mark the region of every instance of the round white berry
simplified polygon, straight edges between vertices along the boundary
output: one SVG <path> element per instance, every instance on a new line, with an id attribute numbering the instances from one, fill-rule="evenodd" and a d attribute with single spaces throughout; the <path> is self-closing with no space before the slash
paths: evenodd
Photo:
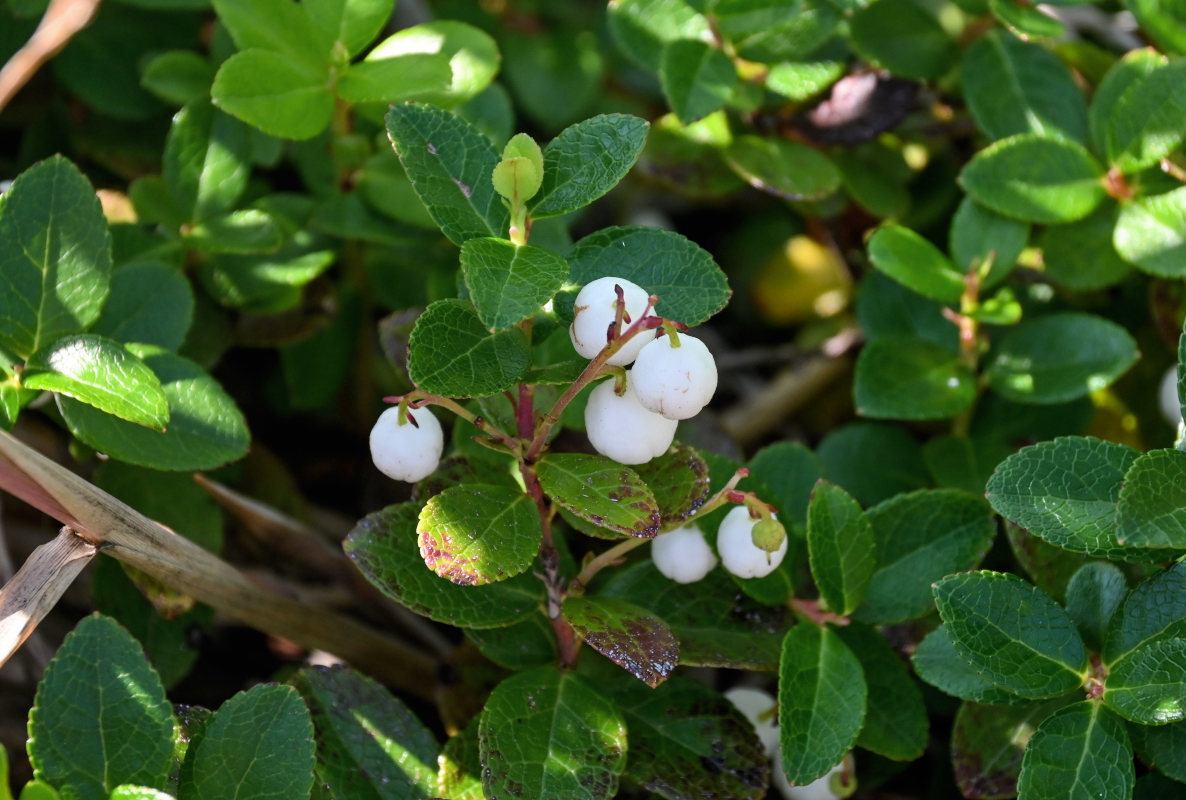
<path id="1" fill-rule="evenodd" d="M 745 687 L 734 687 L 724 692 L 723 696 L 733 704 L 753 726 L 768 756 L 777 760 L 779 751 L 779 727 L 775 711 L 776 701 L 768 692 L 760 689 Z"/>
<path id="2" fill-rule="evenodd" d="M 701 580 L 716 566 L 718 560 L 715 554 L 707 543 L 700 529 L 694 525 L 686 525 L 659 535 L 651 543 L 651 557 L 658 571 L 669 579 L 682 584 L 692 583 Z"/>
<path id="3" fill-rule="evenodd" d="M 777 550 L 769 553 L 755 545 L 752 540 L 752 531 L 758 521 L 751 518 L 748 510 L 743 504 L 731 509 L 722 521 L 718 530 L 717 549 L 724 567 L 736 576 L 743 578 L 754 578 L 766 576 L 779 566 L 789 546 L 785 537 Z"/>
<path id="4" fill-rule="evenodd" d="M 443 433 L 439 422 L 427 407 L 408 412 L 408 421 L 400 425 L 398 407 L 392 407 L 382 412 L 371 431 L 369 439 L 371 455 L 375 466 L 387 476 L 399 481 L 416 482 L 427 477 L 437 469 L 443 449 Z"/>
<path id="5" fill-rule="evenodd" d="M 617 303 L 616 285 L 622 287 L 626 314 L 633 323 L 642 318 L 647 309 L 649 295 L 645 290 L 628 280 L 614 277 L 603 277 L 586 284 L 577 295 L 574 305 L 574 317 L 570 330 L 570 338 L 575 349 L 582 357 L 592 359 L 606 346 L 609 327 L 615 322 Z M 655 337 L 651 331 L 643 331 L 630 340 L 608 360 L 609 365 L 626 366 L 633 362 L 643 346 Z M 629 327 L 624 319 L 622 329 Z"/>
<path id="6" fill-rule="evenodd" d="M 826 774 L 818 779 L 808 784 L 800 786 L 791 786 L 779 762 L 774 770 L 774 784 L 787 800 L 839 800 L 839 796 L 833 791 L 831 783 L 832 776 L 845 768 L 842 760 Z"/>
<path id="7" fill-rule="evenodd" d="M 677 422 L 663 417 L 646 409 L 639 404 L 634 394 L 628 376 L 626 390 L 622 396 L 615 394 L 615 380 L 604 381 L 592 389 L 585 411 L 586 432 L 591 443 L 598 452 L 622 464 L 631 465 L 644 463 L 666 452 L 674 438 Z"/>
<path id="8" fill-rule="evenodd" d="M 1168 423 L 1173 426 L 1177 426 L 1182 419 L 1181 407 L 1179 402 L 1177 390 L 1177 366 L 1169 368 L 1163 377 L 1160 385 L 1159 402 L 1161 412 Z"/>
<path id="9" fill-rule="evenodd" d="M 646 344 L 639 353 L 632 370 L 635 392 L 642 406 L 671 419 L 682 420 L 696 415 L 711 399 L 717 386 L 718 376 L 714 359 L 706 346 L 700 340 L 688 335 L 678 335 L 678 347 L 667 335 Z"/>

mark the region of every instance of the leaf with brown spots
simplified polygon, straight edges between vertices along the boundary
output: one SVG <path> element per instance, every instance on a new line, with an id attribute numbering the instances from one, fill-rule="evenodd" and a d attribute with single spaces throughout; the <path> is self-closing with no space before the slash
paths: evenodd
<path id="1" fill-rule="evenodd" d="M 538 463 L 538 475 L 542 488 L 556 503 L 576 516 L 600 527 L 635 537 L 652 538 L 659 532 L 661 521 L 660 509 L 653 492 L 633 469 L 621 465 L 604 456 L 567 453 L 551 453 Z"/>
<path id="2" fill-rule="evenodd" d="M 679 642 L 672 630 L 665 622 L 641 608 L 623 600 L 603 597 L 570 597 L 563 603 L 563 615 L 590 646 L 653 688 L 669 677 L 679 661 Z"/>
<path id="3" fill-rule="evenodd" d="M 708 465 L 693 448 L 677 444 L 665 454 L 637 467 L 636 471 L 655 496 L 662 522 L 661 531 L 673 530 L 683 525 L 698 511 L 709 495 Z"/>
<path id="4" fill-rule="evenodd" d="M 477 586 L 507 579 L 526 571 L 539 549 L 542 536 L 541 523 L 533 501 L 520 490 L 484 484 L 466 484 L 449 488 L 429 500 L 420 513 L 417 530 L 421 555 L 428 567 L 441 576 L 459 585 Z"/>

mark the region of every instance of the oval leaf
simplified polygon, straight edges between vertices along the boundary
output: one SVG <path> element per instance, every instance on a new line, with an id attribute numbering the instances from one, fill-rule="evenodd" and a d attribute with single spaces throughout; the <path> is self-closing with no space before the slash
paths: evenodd
<path id="1" fill-rule="evenodd" d="M 857 742 L 858 746 L 894 760 L 909 761 L 920 757 L 927 746 L 929 722 L 921 691 L 901 659 L 883 636 L 874 629 L 857 624 L 836 629 L 838 636 L 853 653 L 861 664 L 869 696 L 877 699 L 870 703 Z"/>
<path id="2" fill-rule="evenodd" d="M 91 332 L 120 342 L 148 344 L 175 351 L 181 346 L 192 322 L 195 302 L 191 285 L 179 269 L 162 263 L 144 262 L 123 266 L 113 274 L 110 294 L 99 318 L 91 328 Z"/>
<path id="3" fill-rule="evenodd" d="M 529 345 L 521 330 L 511 329 L 490 335 L 471 303 L 457 299 L 443 299 L 432 303 L 418 319 L 410 337 L 408 369 L 410 377 L 420 389 L 451 397 L 472 397 L 496 394 L 513 386 L 528 370 L 531 358 Z"/>
<path id="4" fill-rule="evenodd" d="M 918 293 L 948 305 L 958 306 L 966 288 L 963 277 L 937 248 L 918 234 L 908 228 L 892 224 L 878 228 L 868 242 L 869 257 L 876 268 Z"/>
<path id="5" fill-rule="evenodd" d="M 1161 725 L 1180 721 L 1186 717 L 1186 648 L 1186 639 L 1176 638 L 1152 642 L 1132 652 L 1111 668 L 1105 682 L 1104 703 L 1125 719 L 1143 725 Z"/>
<path id="6" fill-rule="evenodd" d="M 449 488 L 431 498 L 421 511 L 417 528 L 421 556 L 427 566 L 439 575 L 459 585 L 476 586 L 508 579 L 527 570 L 539 550 L 542 534 L 540 519 L 534 501 L 520 490 L 498 486 L 467 483 Z"/>
<path id="7" fill-rule="evenodd" d="M 1167 278 L 1180 278 L 1186 275 L 1186 186 L 1167 193 L 1134 199 L 1121 207 L 1113 235 L 1115 250 L 1122 257 L 1146 273 Z"/>
<path id="8" fill-rule="evenodd" d="M 649 123 L 640 118 L 624 114 L 607 114 L 596 116 L 567 127 L 544 148 L 544 167 L 541 187 L 528 206 L 533 219 L 538 219 L 565 214 L 583 207 L 599 198 L 615 186 L 635 163 L 645 144 Z"/>
<path id="9" fill-rule="evenodd" d="M 309 139 L 319 134 L 329 125 L 333 112 L 334 97 L 327 86 L 328 77 L 326 68 L 311 65 L 275 51 L 260 49 L 248 49 L 233 55 L 223 63 L 215 77 L 211 92 L 214 104 L 229 114 L 273 136 L 297 140 Z"/>
<path id="10" fill-rule="evenodd" d="M 625 535 L 646 538 L 657 536 L 662 521 L 659 508 L 653 493 L 633 469 L 621 465 L 604 456 L 579 454 L 552 453 L 545 456 L 538 465 L 539 480 L 546 494 L 562 507 L 580 518 Z"/>
<path id="11" fill-rule="evenodd" d="M 568 597 L 563 604 L 563 615 L 587 644 L 652 688 L 657 686 L 669 677 L 679 662 L 679 641 L 666 623 L 644 609 L 618 598 L 606 597 Z"/>
<path id="12" fill-rule="evenodd" d="M 945 626 L 941 624 L 919 643 L 912 658 L 915 671 L 920 679 L 948 694 L 970 702 L 989 704 L 995 707 L 1028 702 L 997 686 L 977 671 L 956 651 Z"/>
<path id="13" fill-rule="evenodd" d="M 747 135 L 735 139 L 725 151 L 725 157 L 731 167 L 754 188 L 790 200 L 818 200 L 830 195 L 841 186 L 840 170 L 823 154 L 807 145 L 786 140 Z"/>
<path id="14" fill-rule="evenodd" d="M 1107 153 L 1108 161 L 1126 173 L 1133 173 L 1155 165 L 1163 158 L 1178 148 L 1186 137 L 1186 98 L 1181 90 L 1186 78 L 1186 61 L 1177 60 L 1164 64 L 1133 80 L 1117 102 L 1110 116 L 1106 134 Z"/>
<path id="15" fill-rule="evenodd" d="M 875 338 L 863 348 L 858 358 L 853 391 L 857 412 L 864 417 L 914 420 L 950 418 L 969 408 L 976 399 L 978 392 L 976 376 L 959 355 L 939 345 L 911 337 L 894 337 Z"/>
<path id="16" fill-rule="evenodd" d="M 807 541 L 812 575 L 828 608 L 841 616 L 850 614 L 862 601 L 875 567 L 873 530 L 857 502 L 841 488 L 821 480 L 815 487 L 807 513 Z"/>
<path id="17" fill-rule="evenodd" d="M 683 124 L 690 124 L 723 107 L 731 98 L 738 79 L 736 69 L 731 59 L 719 49 L 700 41 L 683 39 L 670 42 L 663 49 L 659 74 L 664 94 L 672 110 Z"/>
<path id="18" fill-rule="evenodd" d="M 566 260 L 546 250 L 528 245 L 519 246 L 503 239 L 481 238 L 466 241 L 462 247 L 460 259 L 465 282 L 480 319 L 491 333 L 504 330 L 538 313 L 543 305 L 562 287 L 570 271 Z"/>
<path id="19" fill-rule="evenodd" d="M 1059 800 L 1072 797 L 1090 797 L 1105 800 L 1125 800 L 1131 797 L 1135 778 L 1132 748 L 1123 723 L 1098 702 L 1083 701 L 1066 707 L 1047 718 L 1034 733 L 1025 751 L 1018 783 L 1018 795 L 1033 800 Z"/>

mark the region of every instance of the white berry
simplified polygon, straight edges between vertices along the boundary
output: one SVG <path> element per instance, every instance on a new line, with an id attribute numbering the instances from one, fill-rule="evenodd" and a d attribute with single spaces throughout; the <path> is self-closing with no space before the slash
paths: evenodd
<path id="1" fill-rule="evenodd" d="M 770 553 L 756 546 L 752 540 L 752 531 L 758 521 L 751 518 L 748 510 L 743 504 L 731 509 L 722 521 L 718 530 L 717 549 L 724 567 L 730 572 L 741 578 L 754 578 L 766 576 L 779 566 L 789 546 L 785 537 L 778 549 Z"/>
<path id="2" fill-rule="evenodd" d="M 592 390 L 585 411 L 586 432 L 591 443 L 598 452 L 622 464 L 631 465 L 642 464 L 666 452 L 674 439 L 677 423 L 642 407 L 631 389 L 631 383 L 628 372 L 626 390 L 622 396 L 615 394 L 615 380 L 603 381 Z"/>
<path id="3" fill-rule="evenodd" d="M 1163 416 L 1170 425 L 1177 426 L 1182 420 L 1181 409 L 1177 392 L 1177 366 L 1172 366 L 1167 370 L 1160 384 L 1159 403 Z"/>
<path id="4" fill-rule="evenodd" d="M 774 772 L 774 784 L 787 800 L 839 800 L 839 796 L 832 790 L 831 781 L 833 775 L 843 770 L 845 762 L 841 761 L 820 778 L 808 784 L 800 786 L 791 786 L 788 781 L 780 765 Z"/>
<path id="5" fill-rule="evenodd" d="M 753 726 L 764 749 L 769 757 L 777 760 L 779 751 L 779 727 L 775 711 L 776 701 L 767 691 L 745 687 L 734 687 L 724 692 L 723 696 L 733 704 Z"/>
<path id="6" fill-rule="evenodd" d="M 375 466 L 387 476 L 399 481 L 416 482 L 427 477 L 437 469 L 443 449 L 443 433 L 439 422 L 427 407 L 408 412 L 409 420 L 401 426 L 398 407 L 392 407 L 382 412 L 371 431 L 369 439 L 371 455 Z"/>
<path id="7" fill-rule="evenodd" d="M 651 557 L 658 571 L 669 579 L 682 584 L 692 583 L 701 580 L 716 566 L 718 560 L 699 528 L 694 525 L 686 525 L 657 536 L 651 543 Z"/>
<path id="8" fill-rule="evenodd" d="M 712 398 L 718 383 L 718 376 L 714 359 L 706 346 L 700 340 L 688 335 L 678 335 L 678 346 L 667 336 L 648 342 L 639 353 L 633 368 L 634 388 L 641 404 L 648 409 L 671 419 L 682 420 L 696 415 Z"/>
<path id="9" fill-rule="evenodd" d="M 592 359 L 606 346 L 609 327 L 615 322 L 617 303 L 616 285 L 622 287 L 626 314 L 633 323 L 644 317 L 650 297 L 646 291 L 631 281 L 614 277 L 603 277 L 586 284 L 577 295 L 574 306 L 574 317 L 570 330 L 570 338 L 575 349 L 582 357 Z M 625 366 L 633 362 L 644 345 L 655 337 L 651 331 L 643 331 L 629 341 L 607 361 L 610 365 Z M 624 319 L 622 331 L 629 326 Z"/>

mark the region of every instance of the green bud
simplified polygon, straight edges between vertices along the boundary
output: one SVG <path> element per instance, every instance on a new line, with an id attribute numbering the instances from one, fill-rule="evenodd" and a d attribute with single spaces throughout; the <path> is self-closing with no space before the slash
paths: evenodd
<path id="1" fill-rule="evenodd" d="M 784 526 L 771 516 L 757 522 L 751 532 L 752 541 L 755 546 L 769 553 L 773 553 L 779 549 L 786 538 L 786 532 Z"/>
<path id="2" fill-rule="evenodd" d="M 529 158 L 521 157 L 514 157 L 502 160 L 495 168 L 492 175 L 493 184 L 497 193 L 512 203 L 517 203 L 521 205 L 537 193 L 541 185 L 542 173 Z"/>
<path id="3" fill-rule="evenodd" d="M 857 786 L 856 776 L 845 770 L 831 774 L 829 778 L 829 789 L 836 797 L 841 799 L 850 797 L 856 792 Z"/>
<path id="4" fill-rule="evenodd" d="M 532 137 L 524 133 L 518 133 L 510 139 L 504 149 L 502 156 L 504 160 L 516 158 L 525 158 L 532 162 L 541 176 L 544 170 L 542 150 Z"/>

